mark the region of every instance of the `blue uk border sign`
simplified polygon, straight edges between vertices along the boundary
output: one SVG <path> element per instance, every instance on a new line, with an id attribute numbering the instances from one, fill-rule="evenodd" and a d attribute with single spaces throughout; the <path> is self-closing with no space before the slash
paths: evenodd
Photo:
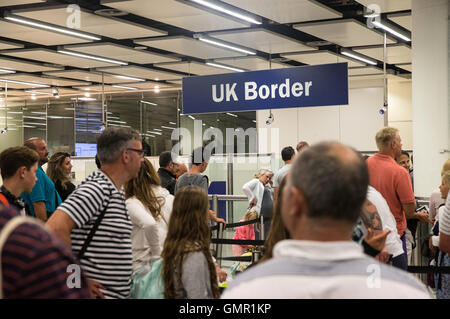
<path id="1" fill-rule="evenodd" d="M 294 67 L 290 68 L 255 71 L 203 76 L 184 77 L 182 81 L 183 101 L 183 114 L 234 112 L 267 109 L 302 107 L 337 105 L 348 105 L 348 74 L 347 63 L 330 64 Z"/>

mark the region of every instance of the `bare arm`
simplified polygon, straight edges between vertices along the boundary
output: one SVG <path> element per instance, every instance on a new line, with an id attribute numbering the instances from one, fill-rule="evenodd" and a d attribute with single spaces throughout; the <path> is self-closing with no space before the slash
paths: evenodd
<path id="1" fill-rule="evenodd" d="M 47 220 L 46 226 L 54 232 L 71 250 L 71 240 L 70 233 L 76 226 L 75 222 L 63 211 L 57 209 L 52 215 L 48 221 Z"/>
<path id="2" fill-rule="evenodd" d="M 47 218 L 47 212 L 46 208 L 45 203 L 44 201 L 39 201 L 37 202 L 33 202 L 33 206 L 35 213 L 36 218 L 40 219 L 41 221 L 46 222 Z"/>
<path id="3" fill-rule="evenodd" d="M 415 202 L 403 204 L 403 202 L 402 205 L 402 206 L 405 213 L 406 219 L 417 219 L 421 222 L 427 222 L 429 221 L 429 217 L 427 213 L 425 212 L 417 212 L 415 211 L 416 207 L 416 203 Z"/>
<path id="4" fill-rule="evenodd" d="M 378 212 L 376 207 L 368 200 L 366 200 L 366 202 L 363 207 L 361 218 L 366 228 L 369 229 L 369 228 L 376 231 L 380 231 L 383 230 L 381 217 L 380 216 Z"/>

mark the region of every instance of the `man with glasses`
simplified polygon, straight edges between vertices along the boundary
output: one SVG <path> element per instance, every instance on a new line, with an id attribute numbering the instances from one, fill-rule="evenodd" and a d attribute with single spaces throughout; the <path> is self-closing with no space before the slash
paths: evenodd
<path id="1" fill-rule="evenodd" d="M 97 155 L 101 165 L 100 170 L 93 172 L 54 213 L 47 223 L 48 227 L 54 231 L 77 255 L 89 279 L 89 289 L 93 298 L 126 298 L 130 295 L 132 268 L 132 249 L 131 238 L 132 224 L 126 210 L 124 194 L 122 187 L 124 183 L 138 176 L 144 154 L 139 134 L 131 128 L 114 128 L 106 128 L 97 140 Z M 93 228 L 97 222 L 98 229 Z"/>

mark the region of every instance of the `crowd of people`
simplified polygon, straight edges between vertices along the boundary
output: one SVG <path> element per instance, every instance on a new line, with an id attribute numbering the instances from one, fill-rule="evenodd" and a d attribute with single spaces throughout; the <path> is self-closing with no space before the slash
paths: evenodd
<path id="1" fill-rule="evenodd" d="M 137 296 L 136 290 L 144 288 L 142 278 L 153 268 L 159 279 L 157 298 L 366 298 L 431 298 L 430 293 L 424 284 L 406 272 L 418 223 L 430 223 L 434 231 L 428 243 L 433 255 L 429 262 L 437 266 L 450 266 L 450 238 L 450 160 L 443 165 L 441 186 L 431 194 L 430 211 L 418 210 L 414 195 L 409 153 L 403 151 L 398 129 L 386 127 L 378 132 L 375 138 L 379 152 L 365 159 L 356 150 L 336 142 L 325 142 L 310 145 L 302 140 L 295 149 L 289 145 L 280 151 L 284 165 L 275 173 L 267 169 L 260 169 L 250 181 L 243 185 L 243 192 L 248 198 L 248 210 L 242 220 L 246 222 L 265 217 L 262 230 L 250 224 L 236 228 L 235 239 L 265 239 L 263 258 L 232 280 L 221 295 L 218 284 L 228 279 L 226 272 L 218 266 L 210 251 L 211 222 L 227 224 L 209 206 L 208 195 L 209 179 L 204 173 L 208 166 L 209 156 L 202 147 L 193 150 L 190 169 L 176 161 L 176 155 L 166 151 L 160 154 L 158 171 L 145 157 L 140 136 L 133 128 L 106 128 L 98 138 L 96 160 L 99 168 L 76 187 L 71 180 L 71 159 L 69 153 L 57 152 L 50 159 L 45 140 L 31 137 L 20 147 L 7 148 L 0 155 L 0 168 L 3 181 L 0 191 L 0 251 L 1 255 L 0 298 L 128 298 Z M 450 274 L 438 274 L 432 278 L 437 298 L 450 298 Z M 233 245 L 233 252 L 237 257 L 247 249 L 248 245 Z M 47 162 L 47 173 L 41 168 Z"/>

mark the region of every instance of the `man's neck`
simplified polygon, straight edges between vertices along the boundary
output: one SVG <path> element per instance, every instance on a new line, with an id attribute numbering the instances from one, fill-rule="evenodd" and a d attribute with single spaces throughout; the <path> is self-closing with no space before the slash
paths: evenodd
<path id="1" fill-rule="evenodd" d="M 285 160 L 285 165 L 292 164 L 292 160 L 287 160 L 286 162 Z"/>
<path id="2" fill-rule="evenodd" d="M 292 238 L 297 240 L 320 241 L 320 242 L 343 241 L 350 241 L 353 229 L 347 225 L 349 224 L 345 222 L 324 221 L 316 222 L 312 222 L 306 221 L 302 227 L 297 228 L 297 230 L 292 234 Z"/>
<path id="3" fill-rule="evenodd" d="M 17 185 L 18 183 L 15 181 L 11 179 L 9 179 L 3 181 L 3 187 L 7 189 L 11 194 L 18 198 L 20 195 L 20 194 L 24 192 L 24 189 Z"/>
<path id="4" fill-rule="evenodd" d="M 101 171 L 111 180 L 118 190 L 122 189 L 123 184 L 128 181 L 128 179 L 124 174 L 124 168 L 114 164 L 105 164 L 101 166 Z"/>
<path id="5" fill-rule="evenodd" d="M 188 174 L 200 174 L 202 173 L 200 167 L 201 166 L 194 165 L 193 164 L 191 168 L 188 172 Z"/>
<path id="6" fill-rule="evenodd" d="M 395 155 L 393 150 L 389 149 L 383 149 L 385 150 L 381 150 L 380 149 L 379 154 L 388 156 L 394 159 L 395 161 Z"/>

